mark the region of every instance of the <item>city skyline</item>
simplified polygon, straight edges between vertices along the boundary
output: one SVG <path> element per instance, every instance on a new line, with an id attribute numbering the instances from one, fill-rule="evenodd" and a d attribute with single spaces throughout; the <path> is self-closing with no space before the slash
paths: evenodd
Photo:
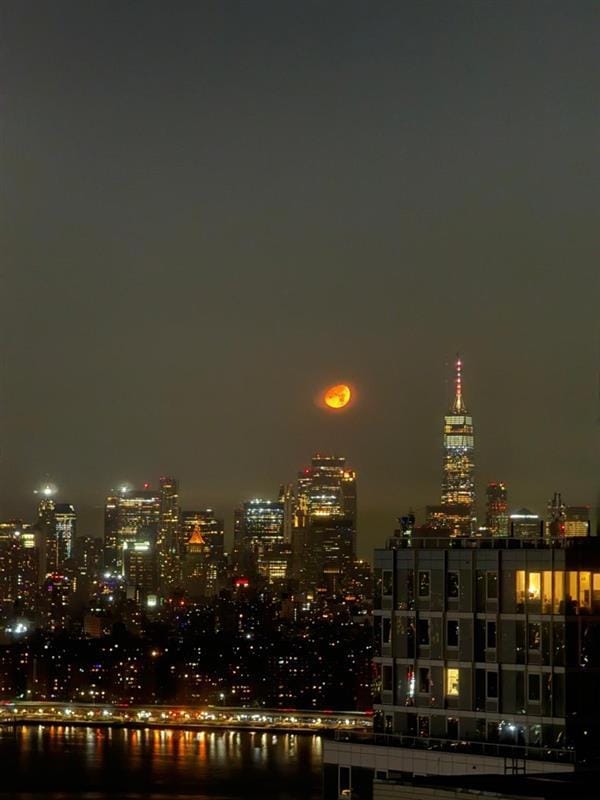
<path id="1" fill-rule="evenodd" d="M 479 526 L 485 525 L 488 511 L 486 496 L 496 481 L 483 479 L 477 466 L 478 449 L 473 464 L 473 421 L 464 398 L 464 360 L 458 355 L 452 367 L 452 390 L 450 399 L 445 408 L 444 429 L 440 451 L 443 455 L 442 505 L 429 504 L 420 507 L 409 500 L 403 508 L 398 507 L 394 521 L 410 507 L 417 512 L 417 524 L 427 524 L 428 519 L 436 526 L 444 528 L 450 518 L 463 519 L 459 525 L 474 532 L 474 522 Z M 190 498 L 198 495 L 184 493 L 185 501 L 179 504 L 179 508 L 216 508 L 216 513 L 223 519 L 227 547 L 231 549 L 234 545 L 236 518 L 240 505 L 261 500 L 268 503 L 276 500 L 276 487 L 282 488 L 287 485 L 291 475 L 279 477 L 268 492 L 261 494 L 257 492 L 236 499 L 232 506 L 223 509 L 206 497 L 195 503 Z M 136 484 L 128 480 L 120 481 L 108 491 L 123 496 L 139 493 L 158 496 L 158 488 L 154 491 L 153 486 L 174 480 L 176 493 L 180 478 L 173 479 L 162 476 Z M 98 506 L 95 522 L 90 524 L 92 516 L 84 506 L 82 515 L 86 529 L 81 533 L 101 538 L 105 537 L 104 506 Z M 356 552 L 360 557 L 370 556 L 373 537 L 363 537 L 359 502 Z M 35 489 L 33 495 L 54 497 L 64 501 L 64 496 L 57 485 L 48 480 Z M 570 506 L 586 506 L 592 510 L 592 519 L 597 513 L 597 504 L 594 497 L 569 499 Z M 513 500 L 513 487 L 511 486 L 510 510 L 515 512 L 535 504 L 529 499 Z M 534 509 L 543 520 L 547 515 L 551 496 L 556 490 L 555 486 L 540 506 Z M 452 498 L 464 495 L 465 511 L 461 510 Z M 380 544 L 389 533 L 383 530 L 379 543 L 375 538 L 375 545 Z M 329 453 L 326 458 L 335 458 L 338 454 Z M 27 520 L 26 515 L 22 514 L 15 518 Z M 458 443 L 457 435 L 460 439 L 460 448 L 453 447 Z M 509 485 L 507 481 L 502 480 L 501 486 Z M 312 459 L 320 459 L 318 451 Z M 473 524 L 468 521 L 473 512 Z M 430 497 L 435 500 L 435 491 Z M 302 481 L 302 470 L 298 475 Z M 393 520 L 389 520 L 388 531 Z"/>
<path id="2" fill-rule="evenodd" d="M 367 10 L 363 2 L 219 4 L 147 4 L 144 15 L 132 4 L 82 6 L 60 0 L 29 12 L 28 4 L 8 4 L 3 19 L 4 120 L 2 149 L 4 290 L 0 483 L 0 508 L 7 517 L 31 506 L 31 490 L 49 473 L 93 524 L 97 492 L 127 477 L 135 484 L 167 472 L 180 476 L 193 507 L 204 502 L 226 510 L 246 496 L 264 495 L 313 451 L 344 452 L 361 473 L 360 531 L 365 549 L 379 543 L 397 513 L 432 502 L 438 479 L 440 415 L 453 353 L 462 352 L 469 375 L 469 403 L 478 422 L 478 481 L 506 480 L 515 504 L 541 507 L 555 488 L 577 503 L 595 499 L 598 470 L 598 271 L 596 267 L 596 4 L 567 5 L 383 3 Z M 356 387 L 356 403 L 334 419 L 312 403 L 315 393 L 340 381 Z"/>

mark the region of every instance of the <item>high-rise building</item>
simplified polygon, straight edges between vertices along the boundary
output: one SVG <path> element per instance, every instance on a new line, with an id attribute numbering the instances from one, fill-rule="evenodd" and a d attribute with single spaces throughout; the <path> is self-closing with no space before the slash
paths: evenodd
<path id="1" fill-rule="evenodd" d="M 445 415 L 444 422 L 443 444 L 444 450 L 441 505 L 428 507 L 429 520 L 431 527 L 449 531 L 453 535 L 470 535 L 474 526 L 474 510 L 475 494 L 474 471 L 474 437 L 473 420 L 466 407 L 463 395 L 462 362 L 459 357 L 456 362 L 455 387 L 454 399 L 449 413 Z"/>
<path id="2" fill-rule="evenodd" d="M 285 508 L 283 502 L 259 499 L 254 499 L 244 503 L 242 507 L 235 510 L 234 523 L 234 561 L 237 571 L 251 576 L 256 574 L 271 584 L 287 577 L 291 551 L 285 542 L 284 529 Z"/>
<path id="3" fill-rule="evenodd" d="M 86 536 L 79 536 L 74 540 L 73 551 L 74 568 L 77 575 L 86 577 L 91 579 L 98 575 L 102 568 L 102 557 L 103 543 L 101 538 Z"/>
<path id="4" fill-rule="evenodd" d="M 561 493 L 555 492 L 552 499 L 548 505 L 548 518 L 546 522 L 546 537 L 553 538 L 587 536 L 591 534 L 591 506 L 568 506 L 563 502 Z"/>
<path id="5" fill-rule="evenodd" d="M 298 474 L 296 496 L 296 511 L 299 526 L 306 521 L 319 517 L 328 518 L 344 518 L 356 522 L 357 507 L 356 492 L 356 475 L 354 470 L 347 468 L 345 457 L 316 454 L 312 459 L 311 466 L 304 469 Z"/>
<path id="6" fill-rule="evenodd" d="M 192 535 L 197 531 L 199 531 L 215 558 L 222 558 L 224 555 L 224 523 L 222 519 L 216 518 L 213 508 L 197 510 L 186 510 L 181 512 L 181 536 L 185 546 L 188 543 Z"/>
<path id="7" fill-rule="evenodd" d="M 52 630 L 66 627 L 70 617 L 70 606 L 73 587 L 71 579 L 58 573 L 49 573 L 44 580 L 41 591 L 40 612 L 44 621 L 44 625 Z"/>
<path id="8" fill-rule="evenodd" d="M 17 610 L 21 613 L 31 612 L 35 608 L 39 581 L 39 531 L 19 520 L 0 523 L 0 611 L 9 616 Z"/>
<path id="9" fill-rule="evenodd" d="M 591 532 L 591 506 L 566 506 L 565 531 L 565 537 L 582 536 L 588 536 Z"/>
<path id="10" fill-rule="evenodd" d="M 55 512 L 55 502 L 53 498 L 55 491 L 51 486 L 47 485 L 41 491 L 42 497 L 38 505 L 37 526 L 40 533 L 41 544 L 40 559 L 40 581 L 42 576 L 55 570 L 56 566 L 57 558 L 56 525 Z"/>
<path id="11" fill-rule="evenodd" d="M 213 596 L 221 586 L 225 570 L 224 537 L 224 522 L 216 518 L 213 509 L 209 509 L 181 512 L 181 538 L 183 542 L 183 556 L 182 567 L 184 588 L 192 595 Z"/>
<path id="12" fill-rule="evenodd" d="M 71 558 L 76 535 L 76 525 L 77 519 L 75 509 L 72 504 L 65 503 L 55 504 L 54 513 L 54 518 L 55 522 L 54 531 L 54 538 L 52 544 L 51 552 L 52 556 L 55 560 L 49 567 L 48 571 L 64 573 L 67 560 Z"/>
<path id="13" fill-rule="evenodd" d="M 279 502 L 283 503 L 284 509 L 284 528 L 283 530 L 285 543 L 291 543 L 292 539 L 292 534 L 296 505 L 294 486 L 290 483 L 281 485 L 279 493 Z"/>
<path id="14" fill-rule="evenodd" d="M 123 572 L 128 594 L 138 601 L 143 601 L 157 592 L 159 581 L 158 561 L 155 541 L 151 537 L 145 538 L 141 535 L 135 540 L 129 540 L 123 543 Z"/>
<path id="15" fill-rule="evenodd" d="M 142 540 L 150 539 L 155 543 L 160 522 L 160 493 L 146 485 L 141 489 L 137 490 L 124 487 L 116 493 L 107 497 L 105 508 L 105 529 L 104 533 L 105 565 L 108 569 L 122 570 L 123 564 L 123 548 L 126 543 L 136 541 L 140 535 Z"/>
<path id="16" fill-rule="evenodd" d="M 313 458 L 310 466 L 299 472 L 297 481 L 295 525 L 293 531 L 294 575 L 301 589 L 308 591 L 318 588 L 325 588 L 335 592 L 340 589 L 356 554 L 356 530 L 357 508 L 356 475 L 353 469 L 347 468 L 345 457 L 317 454 Z"/>
<path id="17" fill-rule="evenodd" d="M 181 563 L 183 555 L 179 532 L 179 509 L 178 483 L 173 477 L 160 477 L 160 518 L 157 539 L 157 552 L 159 559 L 159 571 L 161 585 L 165 588 L 171 587 L 178 584 L 181 579 Z"/>
<path id="18" fill-rule="evenodd" d="M 486 527 L 489 533 L 494 536 L 509 536 L 508 494 L 505 484 L 501 482 L 494 482 L 487 485 L 486 494 L 487 499 L 486 510 Z"/>
<path id="19" fill-rule="evenodd" d="M 183 511 L 181 515 L 181 524 L 182 538 L 185 542 L 182 566 L 183 576 L 183 587 L 191 596 L 214 596 L 220 587 L 225 570 L 224 549 L 224 522 L 216 518 L 212 509 L 192 511 Z"/>

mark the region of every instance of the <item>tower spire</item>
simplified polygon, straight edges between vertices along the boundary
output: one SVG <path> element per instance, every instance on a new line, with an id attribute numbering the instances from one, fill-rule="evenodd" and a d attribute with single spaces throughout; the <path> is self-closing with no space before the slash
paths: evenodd
<path id="1" fill-rule="evenodd" d="M 462 414 L 466 412 L 466 408 L 464 402 L 462 392 L 462 362 L 459 354 L 457 354 L 457 358 L 455 366 L 455 397 L 453 405 L 453 412 L 456 414 Z"/>

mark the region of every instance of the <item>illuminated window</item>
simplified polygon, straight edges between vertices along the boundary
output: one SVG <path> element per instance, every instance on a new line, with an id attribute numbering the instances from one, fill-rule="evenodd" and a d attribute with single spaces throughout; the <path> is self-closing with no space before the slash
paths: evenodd
<path id="1" fill-rule="evenodd" d="M 544 571 L 542 574 L 542 591 L 543 609 L 544 613 L 550 613 L 552 608 L 552 571 Z"/>
<path id="2" fill-rule="evenodd" d="M 448 668 L 446 675 L 446 695 L 451 697 L 454 696 L 459 696 L 459 670 L 456 668 Z"/>
<path id="3" fill-rule="evenodd" d="M 586 571 L 581 571 L 579 574 L 579 605 L 580 609 L 591 610 L 592 603 L 591 588 L 591 573 Z"/>
<path id="4" fill-rule="evenodd" d="M 530 572 L 528 576 L 528 584 L 527 593 L 528 599 L 532 601 L 539 600 L 541 596 L 541 573 L 537 572 Z"/>
<path id="5" fill-rule="evenodd" d="M 592 594 L 593 612 L 596 614 L 600 613 L 600 573 L 594 573 L 592 580 Z"/>
<path id="6" fill-rule="evenodd" d="M 553 609 L 554 613 L 562 613 L 564 606 L 564 572 L 559 570 L 560 571 L 555 571 L 553 576 L 554 580 L 553 603 Z"/>
<path id="7" fill-rule="evenodd" d="M 518 604 L 524 604 L 525 600 L 525 570 L 516 570 L 516 600 Z"/>
<path id="8" fill-rule="evenodd" d="M 407 703 L 414 698 L 415 692 L 415 675 L 414 670 L 410 669 L 407 672 Z"/>
<path id="9" fill-rule="evenodd" d="M 576 571 L 570 571 L 566 573 L 566 614 L 572 614 L 576 613 L 578 593 L 578 575 Z"/>

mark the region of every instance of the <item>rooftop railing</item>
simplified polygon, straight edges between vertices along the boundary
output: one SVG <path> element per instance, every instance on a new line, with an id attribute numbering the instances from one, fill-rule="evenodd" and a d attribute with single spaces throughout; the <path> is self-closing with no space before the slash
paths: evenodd
<path id="1" fill-rule="evenodd" d="M 557 549 L 587 548 L 600 550 L 600 537 L 584 536 L 563 537 L 550 539 L 543 537 L 524 538 L 512 537 L 442 537 L 413 535 L 411 540 L 400 535 L 389 539 L 387 545 L 388 549 L 490 549 L 495 550 L 518 549 Z"/>
<path id="2" fill-rule="evenodd" d="M 364 733 L 339 730 L 334 733 L 334 739 L 338 741 L 379 746 L 394 747 L 451 753 L 464 753 L 472 755 L 485 756 L 508 759 L 529 759 L 556 763 L 573 764 L 577 762 L 575 748 L 555 748 L 535 746 L 461 740 L 452 740 L 427 737 L 380 733 Z"/>

